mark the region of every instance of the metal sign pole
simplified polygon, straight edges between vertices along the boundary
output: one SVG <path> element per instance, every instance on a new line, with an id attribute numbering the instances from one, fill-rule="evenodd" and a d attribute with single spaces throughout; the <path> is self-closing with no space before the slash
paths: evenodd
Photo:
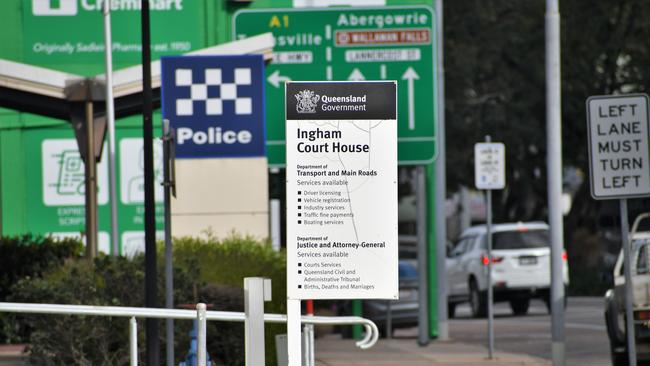
<path id="1" fill-rule="evenodd" d="M 417 198 L 417 234 L 418 250 L 417 254 L 418 260 L 418 302 L 419 306 L 418 311 L 418 344 L 425 347 L 429 342 L 429 326 L 428 279 L 427 273 L 428 265 L 426 233 L 426 215 L 426 185 L 425 170 L 424 166 L 417 166 L 416 194 Z M 444 210 L 437 213 L 444 216 Z"/>
<path id="2" fill-rule="evenodd" d="M 483 257 L 483 264 L 487 266 L 487 294 L 488 358 L 493 360 L 494 348 L 494 315 L 493 304 L 494 300 L 492 275 L 493 267 L 492 244 L 492 189 L 505 189 L 505 146 L 501 143 L 491 143 L 491 138 L 488 134 L 485 138 L 485 143 L 475 143 L 475 184 L 477 188 L 485 191 L 486 195 L 486 234 L 487 238 L 486 249 L 486 257 Z"/>
<path id="3" fill-rule="evenodd" d="M 628 358 L 630 366 L 636 366 L 637 362 L 636 355 L 633 310 L 633 290 L 631 266 L 632 257 L 631 244 L 629 238 L 629 227 L 628 216 L 627 199 L 624 198 L 620 200 L 621 232 L 622 243 L 624 254 L 625 297 L 626 333 Z"/>
<path id="4" fill-rule="evenodd" d="M 493 359 L 494 347 L 494 330 L 493 323 L 494 319 L 493 310 L 493 297 L 492 274 L 492 234 L 491 230 L 492 222 L 492 190 L 486 190 L 487 200 L 487 252 L 488 262 L 487 267 L 488 271 L 487 275 L 488 315 L 488 355 L 489 359 Z"/>
<path id="5" fill-rule="evenodd" d="M 172 188 L 174 184 L 171 172 L 172 170 L 171 164 L 173 164 L 171 154 L 174 141 L 174 134 L 170 127 L 169 120 L 165 119 L 163 122 L 163 142 L 164 180 L 163 184 L 164 188 L 164 227 L 165 245 L 164 249 L 165 253 L 165 306 L 169 309 L 173 309 L 173 276 L 171 220 L 171 202 Z M 174 350 L 174 320 L 170 318 L 166 320 L 166 366 L 173 366 L 175 361 Z"/>
<path id="6" fill-rule="evenodd" d="M 488 262 L 487 267 L 488 271 L 487 276 L 487 292 L 488 300 L 487 304 L 488 308 L 488 358 L 493 360 L 494 346 L 494 329 L 493 324 L 494 320 L 493 309 L 493 297 L 492 274 L 492 220 L 493 222 L 492 213 L 492 190 L 487 188 L 486 192 L 487 200 L 486 215 L 487 221 L 486 225 L 487 241 L 487 254 Z M 487 143 L 491 142 L 491 138 L 489 135 L 484 138 Z"/>
<path id="7" fill-rule="evenodd" d="M 86 149 L 85 170 L 86 182 L 85 186 L 86 220 L 86 254 L 88 259 L 93 260 L 97 255 L 97 233 L 98 223 L 97 200 L 97 167 L 95 155 L 94 124 L 94 120 L 93 103 L 90 94 L 90 86 L 87 86 L 87 96 L 88 100 L 85 103 L 86 135 Z"/>

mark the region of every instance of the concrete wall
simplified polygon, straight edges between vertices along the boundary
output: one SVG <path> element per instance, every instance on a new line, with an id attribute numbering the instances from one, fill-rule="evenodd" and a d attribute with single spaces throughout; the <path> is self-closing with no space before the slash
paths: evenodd
<path id="1" fill-rule="evenodd" d="M 206 236 L 206 230 L 221 238 L 233 232 L 249 235 L 262 239 L 269 237 L 268 174 L 266 158 L 239 158 L 235 159 L 180 159 L 176 161 L 176 178 L 177 196 L 172 201 L 172 236 Z"/>

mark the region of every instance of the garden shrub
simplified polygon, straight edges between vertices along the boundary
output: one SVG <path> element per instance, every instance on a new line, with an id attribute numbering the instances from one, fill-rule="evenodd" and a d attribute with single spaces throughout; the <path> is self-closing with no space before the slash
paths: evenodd
<path id="1" fill-rule="evenodd" d="M 87 305 L 127 306 L 143 306 L 144 284 L 143 260 L 139 257 L 133 260 L 122 258 L 101 257 L 92 262 L 85 260 L 71 261 L 37 279 L 23 279 L 15 285 L 10 300 L 18 302 Z M 30 363 L 40 365 L 109 365 L 128 364 L 129 355 L 128 338 L 128 319 L 90 316 L 26 315 L 17 317 L 17 323 L 25 324 L 31 331 L 29 353 Z"/>
<path id="2" fill-rule="evenodd" d="M 204 283 L 226 285 L 241 289 L 243 297 L 243 282 L 245 277 L 264 277 L 272 279 L 272 301 L 265 303 L 265 312 L 270 313 L 286 313 L 286 256 L 284 252 L 275 252 L 269 243 L 261 243 L 253 238 L 236 235 L 232 235 L 221 240 L 208 235 L 208 239 L 201 239 L 185 237 L 176 239 L 174 243 L 174 264 L 183 268 L 191 268 L 196 271 L 199 279 Z M 272 324 L 266 323 L 265 328 L 266 340 L 265 344 L 267 365 L 276 365 L 275 337 L 276 334 L 286 333 L 286 324 Z M 243 362 L 243 348 L 244 342 L 243 338 L 237 341 L 241 348 L 241 362 Z M 214 310 L 228 310 L 216 304 Z M 225 322 L 215 322 L 217 327 L 224 326 Z M 243 298 L 242 296 L 241 309 L 232 311 L 243 311 Z M 231 365 L 239 365 L 238 362 Z"/>
<path id="3" fill-rule="evenodd" d="M 0 301 L 7 301 L 11 294 L 11 287 L 22 279 L 40 278 L 47 270 L 60 266 L 67 260 L 80 257 L 83 250 L 83 244 L 78 239 L 67 239 L 57 240 L 50 237 L 35 237 L 31 235 L 10 237 L 0 237 Z M 29 338 L 25 328 L 21 327 L 6 314 L 0 313 L 0 343 L 16 342 L 25 342 Z"/>
<path id="4" fill-rule="evenodd" d="M 286 312 L 285 265 L 284 254 L 272 251 L 271 246 L 246 237 L 232 236 L 222 240 L 182 238 L 174 241 L 174 303 L 178 305 L 205 302 L 212 305 L 214 310 L 229 311 L 244 311 L 243 278 L 253 276 L 272 278 L 274 302 L 266 303 L 266 312 Z M 131 259 L 101 256 L 93 261 L 81 259 L 67 261 L 62 265 L 45 272 L 42 277 L 25 277 L 14 285 L 7 300 L 17 302 L 144 307 L 144 257 L 139 255 Z M 30 362 L 41 365 L 111 365 L 128 363 L 128 320 L 124 318 L 66 316 L 54 315 L 10 315 L 13 326 L 7 332 L 15 338 L 18 331 L 30 335 Z M 244 365 L 244 323 L 209 322 L 208 337 L 208 350 L 218 365 Z M 189 346 L 189 332 L 192 322 L 177 320 L 175 324 L 175 345 L 176 361 L 185 358 Z M 275 334 L 286 331 L 286 325 L 266 324 L 266 343 L 267 365 L 275 365 Z M 163 246 L 159 244 L 158 263 L 158 304 L 164 304 L 164 265 Z M 165 320 L 160 320 L 161 360 L 164 360 Z M 139 319 L 140 345 L 144 344 L 144 319 Z M 140 346 L 141 360 L 145 350 Z"/>
<path id="5" fill-rule="evenodd" d="M 0 237 L 0 282 L 0 301 L 4 301 L 10 293 L 11 286 L 24 277 L 39 277 L 46 271 L 54 266 L 60 266 L 67 259 L 80 257 L 83 249 L 81 242 L 75 239 L 69 239 L 57 240 L 50 237 L 34 237 L 30 235 L 10 237 Z"/>

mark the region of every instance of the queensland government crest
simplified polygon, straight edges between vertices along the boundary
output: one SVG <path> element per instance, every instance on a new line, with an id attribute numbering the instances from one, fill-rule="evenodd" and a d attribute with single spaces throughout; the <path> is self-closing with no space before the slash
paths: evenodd
<path id="1" fill-rule="evenodd" d="M 318 101 L 320 100 L 320 96 L 316 95 L 314 91 L 309 90 L 305 90 L 301 91 L 295 95 L 297 100 L 296 109 L 298 113 L 316 113 L 316 109 Z"/>

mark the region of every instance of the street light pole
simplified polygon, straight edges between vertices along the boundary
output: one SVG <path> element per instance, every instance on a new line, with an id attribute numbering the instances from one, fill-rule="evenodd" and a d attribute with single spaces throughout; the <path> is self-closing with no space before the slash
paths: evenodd
<path id="1" fill-rule="evenodd" d="M 105 50 L 106 86 L 106 119 L 108 131 L 108 152 L 109 174 L 109 191 L 111 219 L 111 254 L 115 256 L 119 255 L 119 243 L 116 183 L 115 141 L 115 119 L 113 89 L 113 74 L 111 17 L 110 14 L 111 0 L 106 0 L 103 9 L 104 22 Z"/>
<path id="2" fill-rule="evenodd" d="M 446 212 L 445 208 L 446 190 L 446 176 L 445 111 L 444 66 L 444 57 L 443 0 L 436 0 L 437 57 L 437 109 L 437 116 L 438 122 L 436 134 L 438 135 L 438 151 L 435 174 L 436 180 L 435 192 L 436 212 L 436 256 L 438 299 L 437 313 L 438 317 L 438 340 L 449 340 L 447 296 L 446 265 L 446 243 L 447 239 L 446 230 Z"/>
<path id="3" fill-rule="evenodd" d="M 546 107 L 547 129 L 547 152 L 548 216 L 550 228 L 551 244 L 551 305 L 552 322 L 551 326 L 552 338 L 552 358 L 554 366 L 565 366 L 565 338 L 564 289 L 562 256 L 563 250 L 563 221 L 561 207 L 562 181 L 561 105 L 560 40 L 560 25 L 559 0 L 547 0 L 547 5 L 545 21 L 546 49 Z"/>

